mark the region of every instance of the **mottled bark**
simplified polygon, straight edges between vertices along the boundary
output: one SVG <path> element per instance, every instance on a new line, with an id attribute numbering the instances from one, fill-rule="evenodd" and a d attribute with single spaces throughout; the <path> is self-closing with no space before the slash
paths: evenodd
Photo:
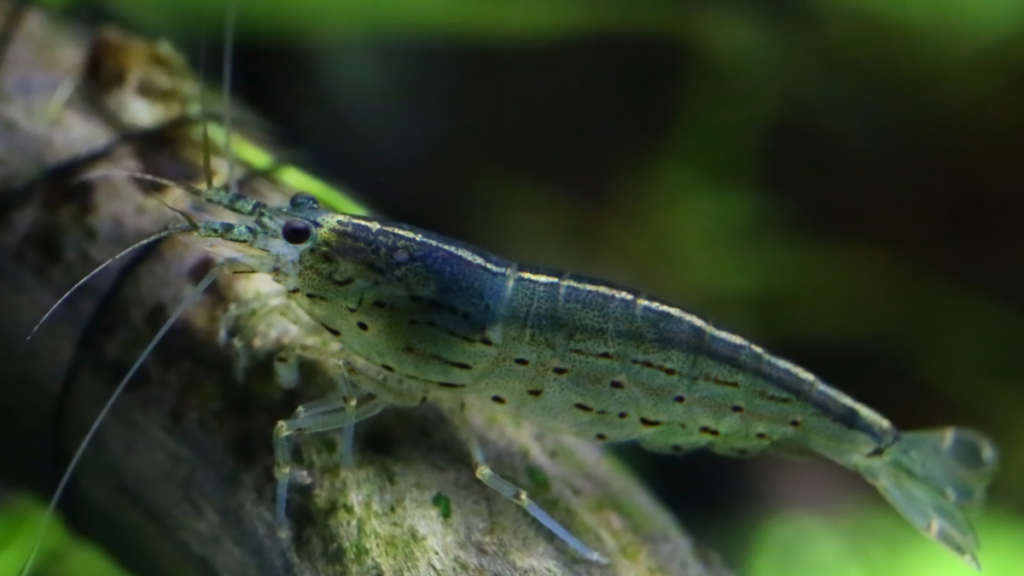
<path id="1" fill-rule="evenodd" d="M 336 462 L 334 439 L 328 435 L 301 440 L 301 455 L 315 483 L 292 490 L 293 540 L 282 539 L 274 529 L 271 429 L 301 401 L 317 397 L 326 385 L 321 365 L 307 364 L 299 391 L 285 391 L 274 383 L 268 358 L 251 366 L 243 382 L 235 381 L 233 350 L 217 343 L 220 316 L 231 306 L 255 298 L 269 287 L 266 278 L 244 275 L 221 279 L 171 331 L 144 366 L 105 423 L 68 496 L 66 511 L 75 529 L 98 542 L 135 574 L 712 574 L 680 527 L 629 472 L 589 442 L 540 434 L 527 424 L 481 414 L 475 425 L 495 470 L 530 490 L 542 506 L 613 561 L 607 568 L 580 560 L 525 513 L 475 480 L 470 456 L 443 414 L 434 406 L 389 410 L 358 428 L 356 469 L 343 471 Z M 189 78 L 147 69 L 136 84 L 122 72 L 140 70 L 101 50 L 88 59 L 93 91 L 80 89 L 54 114 L 50 102 L 65 81 L 82 76 L 91 34 L 58 25 L 32 10 L 19 28 L 3 72 L 0 133 L 0 278 L 0 366 L 5 390 L 0 405 L 0 463 L 5 479 L 48 494 L 54 473 L 146 342 L 213 262 L 208 252 L 181 240 L 171 240 L 127 260 L 67 304 L 27 350 L 18 348 L 30 326 L 63 291 L 111 254 L 179 219 L 162 202 L 183 206 L 181 193 L 110 177 L 73 184 L 75 176 L 113 166 L 176 178 L 197 176 L 195 131 L 182 127 L 111 146 L 126 127 L 158 123 L 186 110 L 196 91 Z M 277 337 L 265 319 L 244 319 L 248 339 L 270 351 Z M 148 104 L 142 119 L 114 121 L 97 103 L 119 107 Z M 246 187 L 247 192 L 280 202 L 289 191 L 267 179 Z M 164 51 L 147 65 L 177 66 Z"/>

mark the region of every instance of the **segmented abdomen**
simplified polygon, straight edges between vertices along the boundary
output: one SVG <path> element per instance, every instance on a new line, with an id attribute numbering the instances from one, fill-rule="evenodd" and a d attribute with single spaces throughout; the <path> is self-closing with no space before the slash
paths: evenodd
<path id="1" fill-rule="evenodd" d="M 773 446 L 786 452 L 809 448 L 837 457 L 852 453 L 866 454 L 892 443 L 897 432 L 884 418 L 821 382 L 811 374 L 735 336 L 716 329 L 694 315 L 628 290 L 566 274 L 556 276 L 537 270 L 519 270 L 499 325 L 502 337 L 499 357 L 480 386 L 495 391 L 490 401 L 528 413 L 571 432 L 606 441 L 637 439 L 649 449 L 676 453 L 706 445 L 720 452 L 742 455 Z"/>
<path id="2" fill-rule="evenodd" d="M 785 451 L 812 449 L 838 460 L 884 450 L 898 434 L 887 420 L 806 372 L 675 307 L 599 281 L 515 265 L 474 248 L 412 228 L 347 217 L 345 227 L 328 228 L 319 249 L 304 255 L 304 270 L 320 266 L 305 287 L 314 293 L 303 306 L 334 331 L 351 351 L 394 372 L 424 383 L 423 397 L 452 393 L 507 409 L 540 424 L 604 441 L 636 439 L 650 449 L 675 453 L 704 445 L 720 452 L 742 455 L 772 446 Z"/>

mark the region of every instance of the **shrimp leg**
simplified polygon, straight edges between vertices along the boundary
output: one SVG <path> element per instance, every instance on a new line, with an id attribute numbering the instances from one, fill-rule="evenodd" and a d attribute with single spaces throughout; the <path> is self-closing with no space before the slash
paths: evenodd
<path id="1" fill-rule="evenodd" d="M 308 483 L 310 479 L 307 472 L 294 467 L 292 455 L 292 441 L 295 434 L 325 432 L 341 429 L 345 431 L 344 445 L 351 446 L 351 437 L 356 423 L 376 415 L 387 406 L 387 403 L 375 398 L 356 406 L 355 398 L 338 394 L 306 404 L 300 405 L 290 419 L 279 421 L 274 430 L 273 439 L 275 462 L 275 476 L 277 481 L 275 517 L 282 531 L 287 531 L 286 504 L 290 482 Z"/>
<path id="2" fill-rule="evenodd" d="M 492 470 L 476 437 L 472 434 L 468 420 L 464 415 L 464 404 L 458 411 L 454 411 L 459 429 L 466 443 L 475 465 L 475 476 L 485 484 L 506 498 L 525 509 L 527 513 L 539 522 L 581 556 L 589 560 L 604 564 L 609 562 L 603 555 L 589 547 L 559 523 L 531 499 L 526 491 L 502 477 Z"/>

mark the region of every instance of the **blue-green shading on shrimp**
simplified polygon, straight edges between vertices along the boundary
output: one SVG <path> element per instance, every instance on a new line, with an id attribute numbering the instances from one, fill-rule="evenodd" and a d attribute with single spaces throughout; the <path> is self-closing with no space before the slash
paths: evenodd
<path id="1" fill-rule="evenodd" d="M 999 457 L 994 442 L 976 431 L 959 427 L 901 433 L 887 419 L 795 365 L 674 306 L 610 284 L 569 274 L 517 265 L 460 242 L 409 226 L 326 211 L 310 196 L 299 193 L 285 209 L 226 197 L 216 201 L 227 206 L 244 206 L 256 225 L 225 225 L 205 234 L 244 244 L 242 261 L 280 282 L 297 305 L 343 345 L 344 381 L 374 399 L 357 407 L 354 396 L 301 408 L 293 419 L 280 423 L 276 432 L 281 517 L 288 480 L 297 474 L 289 464 L 289 438 L 293 433 L 345 428 L 391 404 L 440 403 L 457 415 L 482 405 L 498 406 L 547 429 L 579 435 L 603 442 L 637 441 L 651 451 L 677 453 L 704 447 L 725 455 L 746 456 L 757 452 L 818 453 L 861 474 L 917 528 L 977 568 L 977 537 L 960 508 L 980 504 Z M 480 479 L 523 506 L 582 555 L 601 558 L 533 504 L 525 492 L 492 473 L 477 444 L 468 437 Z"/>

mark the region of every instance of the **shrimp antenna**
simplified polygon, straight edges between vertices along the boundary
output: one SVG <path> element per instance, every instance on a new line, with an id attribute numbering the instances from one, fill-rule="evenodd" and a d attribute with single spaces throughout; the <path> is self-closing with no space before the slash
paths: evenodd
<path id="1" fill-rule="evenodd" d="M 230 113 L 229 104 L 232 47 L 236 8 L 235 0 L 228 0 L 226 21 L 224 63 L 225 131 L 226 135 L 225 150 L 228 162 L 227 171 L 228 191 L 213 186 L 207 123 L 203 119 L 203 161 L 207 190 L 202 190 L 192 185 L 145 174 L 125 171 L 111 170 L 90 173 L 78 178 L 76 182 L 112 175 L 120 175 L 182 189 L 197 197 L 245 215 L 254 215 L 266 208 L 266 204 L 240 196 L 232 174 L 233 163 L 230 146 Z M 28 576 L 38 554 L 45 532 L 56 513 L 56 508 L 87 448 L 131 379 L 176 321 L 195 303 L 221 270 L 237 265 L 237 261 L 229 260 L 214 267 L 183 299 L 154 336 L 107 400 L 83 437 L 63 473 L 38 526 L 29 555 L 19 572 L 19 576 Z M 78 282 L 53 305 L 33 328 L 26 340 L 26 344 L 44 322 L 71 293 L 113 262 L 141 247 L 176 234 L 197 230 L 198 224 L 186 212 L 171 208 L 186 219 L 187 224 L 173 227 L 134 244 L 106 261 Z"/>
<path id="2" fill-rule="evenodd" d="M 206 53 L 205 46 L 205 41 L 200 45 L 199 60 L 199 92 L 198 105 L 199 107 L 198 118 L 202 126 L 202 153 L 203 171 L 207 190 L 211 190 L 214 187 L 212 174 L 211 153 L 209 137 L 208 122 L 205 113 L 204 104 L 203 87 L 205 83 Z"/>
<path id="3" fill-rule="evenodd" d="M 225 20 L 224 45 L 222 67 L 223 81 L 222 92 L 224 115 L 223 122 L 225 135 L 223 152 L 227 160 L 226 173 L 227 185 L 231 193 L 238 194 L 238 184 L 234 177 L 234 159 L 231 142 L 232 127 L 231 122 L 231 83 L 233 59 L 233 48 L 237 7 L 235 0 L 227 0 Z M 206 124 L 204 122 L 204 133 Z"/>
<path id="4" fill-rule="evenodd" d="M 232 0 L 228 0 L 226 6 L 223 59 L 222 64 L 223 133 L 224 131 L 223 152 L 227 163 L 226 170 L 227 189 L 233 194 L 239 194 L 238 186 L 234 176 L 234 162 L 231 144 L 231 121 L 230 98 L 232 69 L 234 32 L 237 8 L 236 3 Z M 208 122 L 204 109 L 204 101 L 200 97 L 199 104 L 199 117 L 202 124 L 202 146 L 203 166 L 207 190 L 214 189 L 211 161 L 211 149 Z M 203 64 L 205 52 L 201 52 L 200 83 L 203 84 L 203 72 L 205 68 Z"/>
<path id="5" fill-rule="evenodd" d="M 147 181 L 181 189 L 186 191 L 195 196 L 205 199 L 205 195 L 204 191 L 197 187 L 184 182 L 176 182 L 172 180 L 143 173 L 124 170 L 112 169 L 93 171 L 75 178 L 72 183 L 77 184 L 99 178 L 114 176 L 121 176 L 134 178 L 140 180 Z"/>
<path id="6" fill-rule="evenodd" d="M 79 288 L 100 272 L 123 257 L 141 247 L 174 235 L 195 230 L 196 223 L 190 220 L 188 224 L 176 226 L 148 237 L 128 247 L 107 260 L 94 269 L 81 279 L 62 295 L 47 311 L 34 326 L 23 342 L 23 346 L 27 345 L 38 330 L 66 299 Z"/>
<path id="7" fill-rule="evenodd" d="M 123 393 L 128 383 L 170 328 L 184 312 L 196 302 L 201 294 L 215 279 L 220 270 L 229 266 L 235 262 L 228 260 L 215 267 L 189 292 L 152 339 L 133 365 L 109 397 L 78 446 L 63 474 L 41 520 L 38 525 L 29 556 L 19 572 L 19 576 L 28 576 L 38 552 L 44 534 L 55 514 L 57 505 L 66 488 L 86 449 L 98 431 L 101 424 L 111 410 L 113 405 Z"/>
<path id="8" fill-rule="evenodd" d="M 222 187 L 214 187 L 204 191 L 195 186 L 182 182 L 177 182 L 167 179 L 142 173 L 111 169 L 91 172 L 77 178 L 76 183 L 101 177 L 118 176 L 123 176 L 156 183 L 181 189 L 209 203 L 223 207 L 235 213 L 247 216 L 255 216 L 268 208 L 265 203 L 239 194 L 234 194 Z"/>

